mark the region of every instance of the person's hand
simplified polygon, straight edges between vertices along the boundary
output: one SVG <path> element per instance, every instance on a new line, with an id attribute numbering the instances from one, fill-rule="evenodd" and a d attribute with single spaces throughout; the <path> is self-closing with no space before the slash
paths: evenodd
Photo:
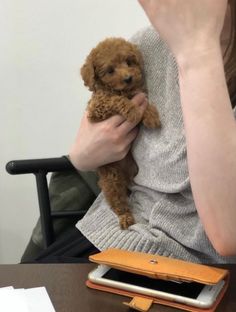
<path id="1" fill-rule="evenodd" d="M 84 171 L 94 170 L 103 165 L 123 159 L 127 154 L 133 141 L 136 137 L 138 133 L 138 129 L 137 124 L 129 122 L 119 115 L 113 116 L 106 120 L 95 123 L 90 122 L 87 117 L 87 112 L 84 113 L 75 141 L 70 150 L 69 155 L 71 161 L 75 168 Z M 147 106 L 147 100 L 145 94 L 139 92 L 132 100 L 139 108 L 142 114 L 143 114 Z"/>
<path id="2" fill-rule="evenodd" d="M 219 47 L 220 36 L 223 26 L 228 0 L 206 0 L 202 1 L 192 0 L 139 0 L 140 3 L 154 27 L 169 46 L 173 53 L 177 59 L 189 56 L 195 53 L 205 54 L 209 50 L 214 49 Z"/>

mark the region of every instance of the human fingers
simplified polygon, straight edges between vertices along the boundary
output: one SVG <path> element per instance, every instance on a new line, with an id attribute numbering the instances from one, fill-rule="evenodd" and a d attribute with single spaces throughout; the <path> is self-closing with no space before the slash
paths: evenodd
<path id="1" fill-rule="evenodd" d="M 139 131 L 138 127 L 133 128 L 127 135 L 125 140 L 126 142 L 126 144 L 127 146 L 131 144 L 135 139 L 137 136 Z"/>
<path id="2" fill-rule="evenodd" d="M 113 161 L 118 161 L 122 159 L 126 156 L 129 151 L 131 147 L 132 143 L 137 136 L 138 132 L 138 130 L 139 129 L 135 128 L 124 138 L 119 140 L 118 143 L 113 146 Z"/>
<path id="3" fill-rule="evenodd" d="M 131 101 L 136 105 L 138 110 L 140 111 L 142 117 L 148 103 L 146 95 L 146 94 L 143 93 L 139 93 L 133 97 Z M 140 120 L 136 122 L 131 122 L 127 120 L 124 120 L 120 125 L 119 127 L 119 131 L 124 134 L 126 134 L 130 132 L 131 130 L 135 128 L 140 121 Z"/>
<path id="4" fill-rule="evenodd" d="M 116 115 L 115 115 L 107 119 L 107 122 L 114 127 L 117 127 L 121 125 L 125 120 L 126 119 L 122 116 L 118 114 Z"/>
<path id="5" fill-rule="evenodd" d="M 124 150 L 123 154 L 126 156 L 130 149 L 134 140 L 135 140 L 137 136 L 139 131 L 138 127 L 136 127 L 130 131 L 126 137 L 124 141 Z"/>
<path id="6" fill-rule="evenodd" d="M 103 121 L 102 123 L 107 124 L 105 125 L 111 128 L 114 128 L 122 126 L 121 131 L 124 127 L 126 133 L 128 132 L 135 127 L 137 123 L 126 122 L 126 119 L 121 115 L 117 114 Z M 142 115 L 144 111 L 145 110 L 147 101 L 146 99 L 146 95 L 143 93 L 139 93 L 133 97 L 131 101 L 137 106 L 141 113 Z M 126 123 L 123 125 L 124 121 Z"/>
<path id="7" fill-rule="evenodd" d="M 228 0 L 206 0 L 202 1 L 188 0 L 180 0 L 176 1 L 170 0 L 139 0 L 140 5 L 141 5 L 150 21 L 158 32 L 161 38 L 166 42 L 178 61 L 193 55 L 200 56 L 207 51 L 214 49 L 218 49 L 219 38 L 221 33 L 227 7 Z"/>
<path id="8" fill-rule="evenodd" d="M 130 100 L 136 105 L 139 106 L 141 106 L 147 103 L 147 95 L 145 93 L 141 92 L 137 94 Z"/>

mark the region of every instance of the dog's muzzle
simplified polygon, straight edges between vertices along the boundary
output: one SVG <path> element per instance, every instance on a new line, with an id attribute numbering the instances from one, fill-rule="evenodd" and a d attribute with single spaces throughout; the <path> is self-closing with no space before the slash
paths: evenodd
<path id="1" fill-rule="evenodd" d="M 127 76 L 129 77 L 125 77 L 123 81 L 127 84 L 128 84 L 132 83 L 133 79 L 133 77 L 131 76 Z"/>

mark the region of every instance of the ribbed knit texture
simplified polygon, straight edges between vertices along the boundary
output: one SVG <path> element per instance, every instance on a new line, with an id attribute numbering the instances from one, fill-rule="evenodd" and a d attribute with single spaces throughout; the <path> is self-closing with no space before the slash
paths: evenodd
<path id="1" fill-rule="evenodd" d="M 160 116 L 162 128 L 157 130 L 149 130 L 141 126 L 139 134 L 133 145 L 133 155 L 139 167 L 139 171 L 131 190 L 130 203 L 136 222 L 127 230 L 121 230 L 118 223 L 118 218 L 112 211 L 101 193 L 89 210 L 84 218 L 77 223 L 78 228 L 98 249 L 102 250 L 112 247 L 163 255 L 196 262 L 209 263 L 236 263 L 236 257 L 222 257 L 216 253 L 206 235 L 196 210 L 192 195 L 188 171 L 186 152 L 186 145 L 181 107 L 180 102 L 177 65 L 173 56 L 166 45 L 152 28 L 147 28 L 133 37 L 132 41 L 138 45 L 143 55 L 145 75 L 147 83 L 149 101 L 157 106 Z"/>

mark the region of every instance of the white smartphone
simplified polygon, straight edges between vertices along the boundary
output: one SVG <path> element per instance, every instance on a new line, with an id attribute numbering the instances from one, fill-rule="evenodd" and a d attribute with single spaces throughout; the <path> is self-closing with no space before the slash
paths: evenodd
<path id="1" fill-rule="evenodd" d="M 97 268 L 89 273 L 88 279 L 94 283 L 105 285 L 138 293 L 152 296 L 190 305 L 202 308 L 207 308 L 213 305 L 225 282 L 223 280 L 215 285 L 209 285 L 193 282 L 189 282 L 169 281 L 154 279 L 140 275 L 126 272 L 111 268 L 105 265 L 99 265 Z"/>

